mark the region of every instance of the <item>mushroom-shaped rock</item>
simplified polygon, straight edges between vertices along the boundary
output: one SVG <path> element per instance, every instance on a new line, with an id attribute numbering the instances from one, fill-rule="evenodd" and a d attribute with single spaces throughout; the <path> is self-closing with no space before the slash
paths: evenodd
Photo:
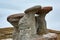
<path id="1" fill-rule="evenodd" d="M 7 21 L 11 23 L 14 27 L 13 38 L 13 40 L 20 40 L 18 39 L 19 37 L 18 36 L 19 32 L 19 28 L 18 23 L 20 19 L 24 16 L 24 13 L 20 13 L 18 14 L 14 14 L 7 17 Z"/>
<path id="2" fill-rule="evenodd" d="M 23 19 L 22 17 L 20 21 L 19 19 L 19 28 L 20 32 L 19 35 L 20 36 L 20 40 L 31 40 L 31 36 L 35 34 L 36 34 L 35 21 L 35 13 L 39 12 L 37 11 L 41 9 L 41 6 L 35 6 L 30 8 L 29 8 L 24 11 L 25 12 L 25 16 L 24 14 Z M 21 32 L 21 30 L 22 30 L 22 31 Z"/>
<path id="3" fill-rule="evenodd" d="M 37 34 L 42 35 L 42 34 L 46 34 L 48 32 L 47 29 L 45 17 L 48 12 L 52 10 L 52 7 L 47 7 L 49 6 L 41 8 L 40 12 L 39 10 L 37 14 L 36 12 L 36 14 L 40 15 L 36 17 L 37 22 L 36 20 L 36 22 L 38 27 L 37 30 Z"/>

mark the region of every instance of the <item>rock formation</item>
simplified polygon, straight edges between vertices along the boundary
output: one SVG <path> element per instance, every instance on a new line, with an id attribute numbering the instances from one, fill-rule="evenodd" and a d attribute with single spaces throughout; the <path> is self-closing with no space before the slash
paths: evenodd
<path id="1" fill-rule="evenodd" d="M 8 16 L 7 21 L 11 23 L 14 27 L 13 38 L 13 40 L 50 40 L 50 38 L 52 40 L 56 40 L 53 38 L 56 38 L 58 36 L 55 37 L 56 33 L 55 35 L 51 34 L 53 35 L 51 36 L 52 35 L 48 33 L 47 29 L 46 22 L 45 18 L 46 14 L 52 10 L 52 7 L 48 6 L 48 7 L 35 6 L 30 8 L 29 8 L 24 11 L 24 13 L 15 14 Z M 53 37 L 52 36 L 54 36 L 52 39 L 49 37 Z M 35 16 L 36 13 L 38 16 Z M 48 36 L 49 34 L 50 36 Z"/>
<path id="2" fill-rule="evenodd" d="M 16 14 L 8 16 L 7 21 L 11 23 L 14 27 L 13 38 L 13 40 L 18 40 L 19 29 L 18 31 L 19 27 L 18 24 L 19 20 L 23 17 L 24 14 L 22 13 L 18 13 L 20 14 Z"/>
<path id="3" fill-rule="evenodd" d="M 24 11 L 25 12 L 25 16 L 24 14 L 23 18 L 21 18 L 21 20 L 19 22 L 19 27 L 20 33 L 19 34 L 20 40 L 31 40 L 32 35 L 36 34 L 35 21 L 35 13 L 37 13 L 39 8 L 39 11 L 41 7 L 39 6 L 35 6 L 33 7 L 32 7 Z"/>
<path id="4" fill-rule="evenodd" d="M 52 7 L 48 6 L 50 7 L 45 7 L 41 8 L 41 10 L 37 12 L 39 13 L 35 13 L 39 15 L 36 17 L 37 23 L 37 34 L 40 35 L 46 34 L 48 32 L 47 29 L 46 23 L 47 25 L 45 18 L 46 14 L 52 10 Z"/>

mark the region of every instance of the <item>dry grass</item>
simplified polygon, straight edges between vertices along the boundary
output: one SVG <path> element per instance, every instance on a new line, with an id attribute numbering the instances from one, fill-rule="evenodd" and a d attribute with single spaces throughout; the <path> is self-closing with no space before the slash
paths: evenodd
<path id="1" fill-rule="evenodd" d="M 0 39 L 11 38 L 12 38 L 13 27 L 12 29 L 12 27 L 10 28 L 4 28 L 0 29 Z M 58 37 L 58 40 L 60 40 L 60 31 L 59 31 L 48 29 L 48 31 L 52 33 L 56 33 Z"/>

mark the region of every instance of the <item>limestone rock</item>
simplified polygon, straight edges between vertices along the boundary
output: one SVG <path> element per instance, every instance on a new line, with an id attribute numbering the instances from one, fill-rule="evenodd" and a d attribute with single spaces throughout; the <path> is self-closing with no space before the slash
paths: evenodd
<path id="1" fill-rule="evenodd" d="M 53 33 L 48 33 L 43 35 L 42 35 L 32 39 L 33 40 L 57 40 L 57 34 Z"/>
<path id="2" fill-rule="evenodd" d="M 7 19 L 8 22 L 10 22 L 14 26 L 13 40 L 51 40 L 55 38 L 55 35 L 54 34 L 48 33 L 48 31 L 47 31 L 46 20 L 45 20 L 45 17 L 47 13 L 52 10 L 52 7 L 43 7 L 41 8 L 41 6 L 34 6 L 34 7 L 29 8 L 24 11 L 25 14 L 15 14 L 15 15 L 11 15 Z M 35 14 L 38 14 L 38 16 L 35 17 Z M 36 31 L 37 31 L 37 34 L 36 34 Z M 39 34 L 37 35 L 37 34 Z M 53 38 L 51 39 L 51 38 Z M 47 33 L 48 33 L 48 34 Z M 38 36 L 39 35 L 39 36 Z M 53 36 L 53 37 L 52 37 Z"/>
<path id="3" fill-rule="evenodd" d="M 37 28 L 37 34 L 40 35 L 46 34 L 48 32 L 47 29 L 47 25 L 46 27 L 47 24 L 45 18 L 46 14 L 52 10 L 52 7 L 48 6 L 50 7 L 46 6 L 48 7 L 42 7 L 40 11 L 39 10 L 37 14 L 36 12 L 36 14 L 40 15 L 36 17 L 37 22 L 36 20 Z"/>
<path id="4" fill-rule="evenodd" d="M 25 14 L 21 13 L 20 14 L 16 14 L 8 16 L 7 21 L 11 23 L 14 27 L 13 36 L 13 40 L 18 40 L 19 29 L 18 31 L 19 28 L 18 23 L 19 21 L 23 16 Z"/>
<path id="5" fill-rule="evenodd" d="M 35 6 L 33 7 L 32 7 L 24 11 L 25 12 L 25 16 L 24 14 L 23 19 L 22 17 L 20 21 L 19 19 L 19 31 L 20 29 L 19 38 L 21 40 L 31 40 L 31 36 L 35 34 L 36 34 L 35 21 L 35 14 L 38 10 L 38 7 L 40 9 L 42 7 L 38 6 L 37 7 Z"/>

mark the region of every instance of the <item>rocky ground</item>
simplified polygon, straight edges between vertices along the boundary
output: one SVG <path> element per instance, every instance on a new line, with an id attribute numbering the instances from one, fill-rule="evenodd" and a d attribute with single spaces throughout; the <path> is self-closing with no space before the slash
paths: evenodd
<path id="1" fill-rule="evenodd" d="M 9 28 L 0 28 L 0 40 L 2 39 L 11 38 L 12 38 L 12 36 L 13 28 L 11 27 Z M 48 29 L 48 31 L 52 33 L 56 33 L 58 36 L 58 40 L 60 40 L 60 31 L 59 31 Z"/>

